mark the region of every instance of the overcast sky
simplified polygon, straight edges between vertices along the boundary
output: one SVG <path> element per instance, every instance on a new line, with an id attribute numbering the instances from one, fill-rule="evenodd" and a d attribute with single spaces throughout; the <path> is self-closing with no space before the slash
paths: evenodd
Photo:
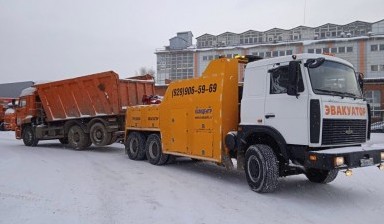
<path id="1" fill-rule="evenodd" d="M 0 83 L 23 81 L 58 80 L 110 70 L 114 70 L 123 78 L 132 76 L 142 67 L 152 68 L 156 71 L 156 61 L 155 50 L 169 44 L 169 39 L 181 31 L 192 31 L 194 38 L 206 33 L 217 35 L 227 31 L 240 33 L 251 29 L 261 31 L 268 30 L 275 27 L 289 29 L 300 25 L 317 26 L 327 23 L 345 24 L 358 20 L 370 22 L 375 22 L 384 19 L 384 0 L 244 0 L 197 0 L 193 1 L 175 0 L 108 0 L 55 0 L 0 0 Z"/>

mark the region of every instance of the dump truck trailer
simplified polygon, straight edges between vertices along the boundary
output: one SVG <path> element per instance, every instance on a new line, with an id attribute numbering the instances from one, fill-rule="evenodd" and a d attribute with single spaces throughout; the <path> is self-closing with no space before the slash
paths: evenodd
<path id="1" fill-rule="evenodd" d="M 128 106 L 139 105 L 144 95 L 154 95 L 154 85 L 153 80 L 139 80 L 119 79 L 119 75 L 112 71 L 105 72 L 69 79 L 59 81 L 37 84 L 22 91 L 16 111 L 17 122 L 16 135 L 16 139 L 23 139 L 25 146 L 36 146 L 40 140 L 59 139 L 61 143 L 66 144 L 76 149 L 83 149 L 88 147 L 93 144 L 97 146 L 103 146 L 111 144 L 120 139 L 123 139 L 124 133 L 125 111 Z"/>
<path id="2" fill-rule="evenodd" d="M 309 180 L 316 183 L 328 183 L 334 180 L 341 169 L 349 175 L 353 168 L 375 166 L 384 169 L 384 148 L 363 145 L 370 136 L 370 109 L 363 97 L 352 65 L 346 61 L 332 56 L 311 54 L 295 55 L 266 59 L 250 56 L 234 59 L 223 58 L 212 60 L 200 78 L 172 82 L 167 89 L 162 102 L 158 105 L 138 106 L 128 107 L 126 117 L 125 144 L 126 152 L 131 160 L 147 159 L 153 165 L 164 165 L 179 156 L 214 162 L 230 169 L 234 168 L 234 159 L 238 169 L 245 171 L 247 181 L 251 189 L 257 192 L 272 192 L 277 188 L 279 177 L 304 173 Z M 244 80 L 239 80 L 240 71 L 244 71 Z"/>

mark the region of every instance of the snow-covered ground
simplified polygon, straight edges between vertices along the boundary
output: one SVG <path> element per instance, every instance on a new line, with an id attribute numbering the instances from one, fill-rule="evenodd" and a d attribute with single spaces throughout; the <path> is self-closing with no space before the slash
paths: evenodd
<path id="1" fill-rule="evenodd" d="M 107 224 L 118 223 L 243 223 L 292 223 L 299 224 L 322 223 L 382 223 L 384 219 L 384 172 L 374 167 L 355 169 L 353 177 L 346 177 L 342 172 L 332 184 L 322 185 L 310 183 L 303 174 L 280 179 L 280 188 L 273 194 L 258 194 L 249 189 L 243 172 L 233 171 L 228 172 L 224 168 L 208 163 L 192 161 L 188 159 L 180 160 L 174 164 L 160 167 L 151 165 L 144 161 L 130 161 L 124 153 L 123 145 L 115 144 L 110 147 L 93 148 L 87 151 L 77 151 L 66 148 L 57 141 L 40 142 L 38 147 L 25 147 L 21 141 L 14 139 L 14 132 L 0 132 L 0 223 L 8 224 L 19 223 L 57 224 L 62 223 L 103 223 Z M 373 134 L 373 142 L 384 142 L 384 134 Z"/>

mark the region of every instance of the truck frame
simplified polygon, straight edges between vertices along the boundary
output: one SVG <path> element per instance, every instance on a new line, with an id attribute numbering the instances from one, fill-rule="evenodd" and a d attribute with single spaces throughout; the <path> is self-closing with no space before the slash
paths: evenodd
<path id="1" fill-rule="evenodd" d="M 346 61 L 332 56 L 311 54 L 294 55 L 267 59 L 250 56 L 234 59 L 222 58 L 211 61 L 207 68 L 199 78 L 172 82 L 167 89 L 162 103 L 158 105 L 128 107 L 126 115 L 125 146 L 129 158 L 133 160 L 147 159 L 151 164 L 160 165 L 173 161 L 176 156 L 183 156 L 206 161 L 211 161 L 230 169 L 234 168 L 233 160 L 237 160 L 237 168 L 245 171 L 247 182 L 252 190 L 258 192 L 272 192 L 278 187 L 278 178 L 291 175 L 305 174 L 309 181 L 317 183 L 328 183 L 334 180 L 340 170 L 345 170 L 347 174 L 351 174 L 353 168 L 377 165 L 380 169 L 384 169 L 384 149 L 370 146 L 362 146 L 370 136 L 370 127 L 369 106 L 362 96 L 352 65 Z M 244 80 L 239 80 L 239 74 L 244 70 Z"/>

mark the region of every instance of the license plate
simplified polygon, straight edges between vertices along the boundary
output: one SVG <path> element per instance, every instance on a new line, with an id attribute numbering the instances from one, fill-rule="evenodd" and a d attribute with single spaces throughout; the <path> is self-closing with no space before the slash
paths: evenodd
<path id="1" fill-rule="evenodd" d="M 374 163 L 373 158 L 368 158 L 370 159 L 360 159 L 360 166 L 362 167 L 374 165 Z"/>

